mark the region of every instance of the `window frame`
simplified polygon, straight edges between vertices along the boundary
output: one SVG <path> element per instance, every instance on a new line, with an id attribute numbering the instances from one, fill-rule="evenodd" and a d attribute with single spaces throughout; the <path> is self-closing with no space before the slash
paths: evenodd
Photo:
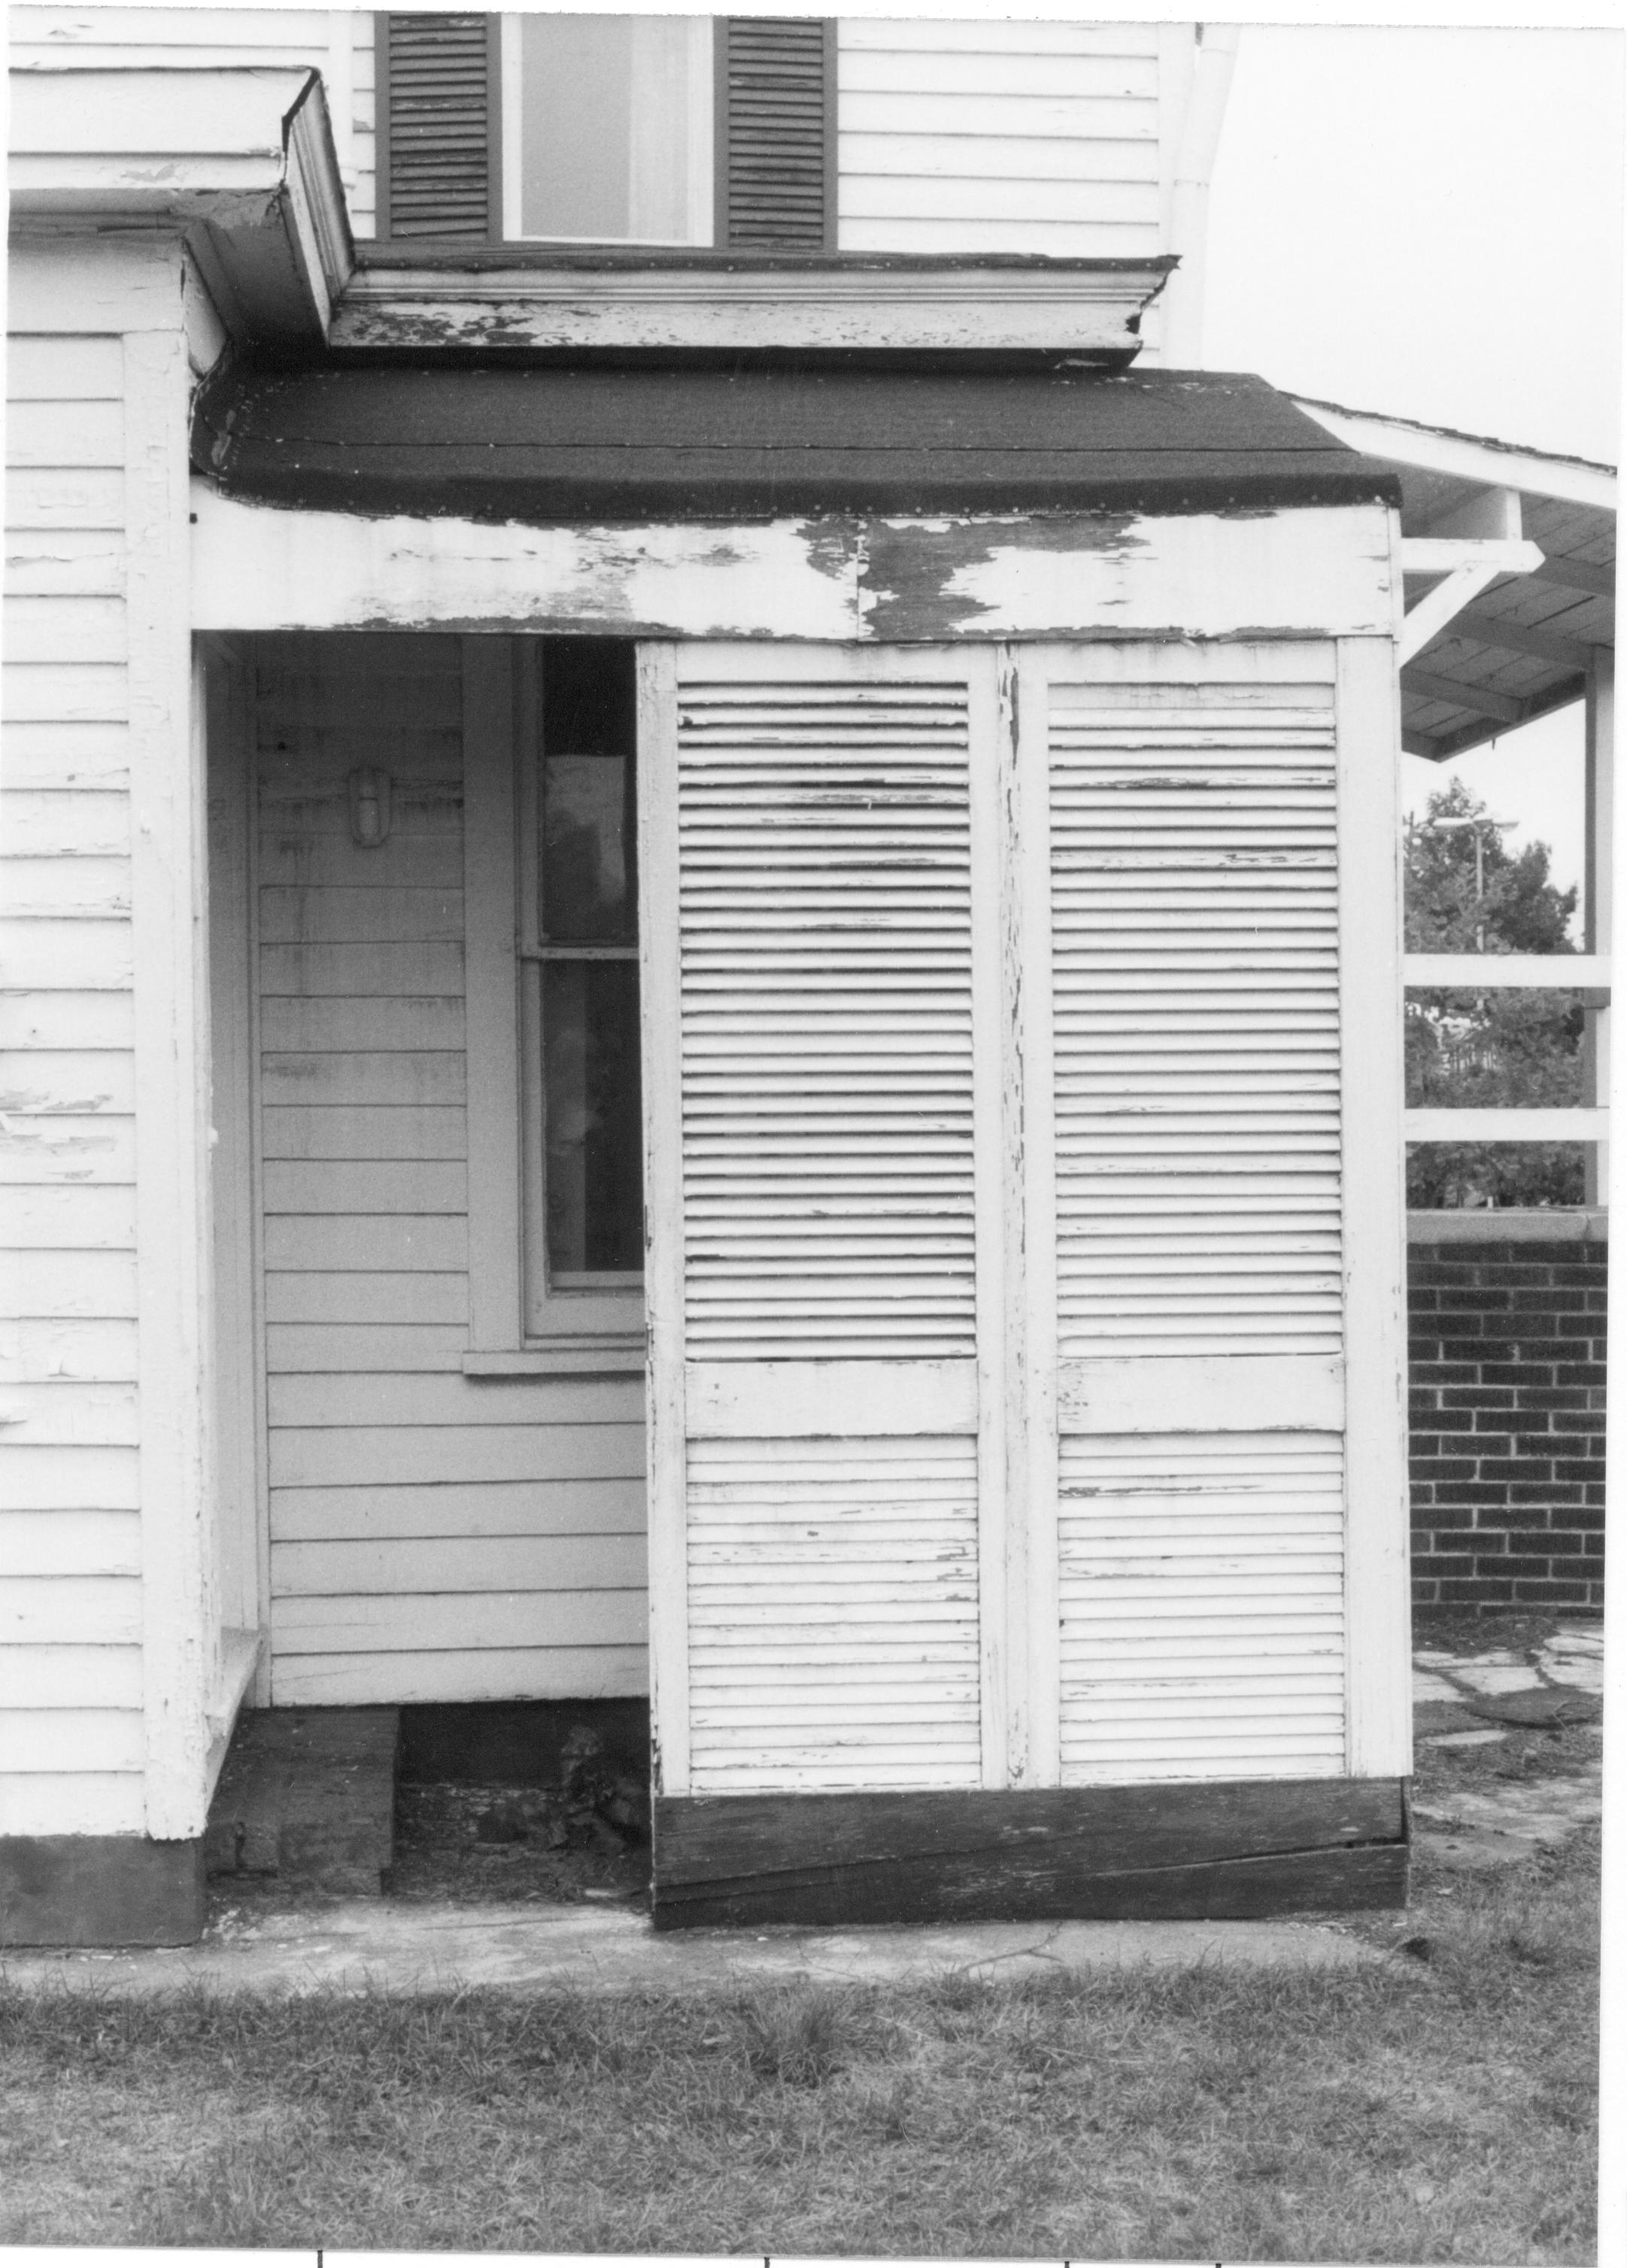
<path id="1" fill-rule="evenodd" d="M 473 635 L 462 638 L 468 1194 L 468 1345 L 462 1366 L 467 1375 L 644 1372 L 646 1337 L 644 1278 L 610 1287 L 556 1288 L 548 1281 L 546 1257 L 540 1026 L 542 953 L 536 941 L 535 850 L 524 831 L 536 818 L 540 652 L 535 640 Z"/>

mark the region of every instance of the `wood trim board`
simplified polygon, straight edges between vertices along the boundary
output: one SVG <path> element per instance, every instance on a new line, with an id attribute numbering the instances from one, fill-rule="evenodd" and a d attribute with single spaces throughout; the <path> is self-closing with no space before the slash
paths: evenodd
<path id="1" fill-rule="evenodd" d="M 1123 1788 L 657 1799 L 654 1818 L 654 1922 L 657 1929 L 789 1924 L 804 1926 L 963 1921 L 1251 1918 L 1310 1906 L 1351 1911 L 1405 1903 L 1409 1833 L 1400 1780 L 1366 1779 L 1239 1781 Z"/>

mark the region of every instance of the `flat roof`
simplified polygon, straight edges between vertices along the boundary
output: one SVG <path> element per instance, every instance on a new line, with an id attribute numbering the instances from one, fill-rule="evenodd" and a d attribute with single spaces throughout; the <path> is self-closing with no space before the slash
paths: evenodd
<path id="1" fill-rule="evenodd" d="M 1204 513 L 1400 499 L 1396 475 L 1334 438 L 1262 378 L 1239 374 L 1091 371 L 1048 357 L 1015 368 L 904 367 L 828 357 L 674 362 L 552 360 L 521 367 L 393 358 L 279 369 L 240 363 L 202 390 L 194 424 L 194 464 L 230 497 L 299 508 L 544 524 L 680 518 L 727 520 L 857 511 L 904 514 L 960 512 Z"/>

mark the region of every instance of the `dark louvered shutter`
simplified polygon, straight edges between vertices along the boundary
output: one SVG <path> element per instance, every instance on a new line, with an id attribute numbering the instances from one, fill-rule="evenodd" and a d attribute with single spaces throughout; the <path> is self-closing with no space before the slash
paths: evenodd
<path id="1" fill-rule="evenodd" d="M 385 14 L 379 18 L 379 234 L 385 239 L 437 238 L 484 240 L 500 233 L 500 174 L 497 169 L 498 80 L 496 18 L 480 14 Z"/>
<path id="2" fill-rule="evenodd" d="M 725 247 L 774 247 L 816 252 L 835 247 L 836 165 L 835 24 L 816 18 L 723 18 L 718 24 L 718 240 Z"/>

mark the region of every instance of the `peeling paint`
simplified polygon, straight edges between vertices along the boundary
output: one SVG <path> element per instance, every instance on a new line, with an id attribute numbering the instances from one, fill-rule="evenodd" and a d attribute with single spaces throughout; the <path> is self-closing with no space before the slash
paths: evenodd
<path id="1" fill-rule="evenodd" d="M 1056 561 L 1086 557 L 1127 559 L 1148 542 L 1131 513 L 948 519 L 887 519 L 872 522 L 859 589 L 860 613 L 868 633 L 881 641 L 950 638 L 1003 626 L 983 618 L 1009 615 L 1012 586 L 1022 581 L 1022 562 L 1034 553 Z M 989 596 L 983 591 L 991 576 L 996 590 Z"/>

